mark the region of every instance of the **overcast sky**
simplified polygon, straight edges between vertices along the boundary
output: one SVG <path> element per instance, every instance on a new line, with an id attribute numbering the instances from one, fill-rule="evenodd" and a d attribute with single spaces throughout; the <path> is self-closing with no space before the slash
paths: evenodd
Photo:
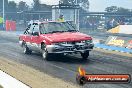
<path id="1" fill-rule="evenodd" d="M 97 12 L 101 11 L 100 12 L 104 11 L 105 8 L 109 6 L 115 6 L 122 7 L 130 9 L 132 9 L 132 0 L 89 0 L 90 4 L 90 9 L 88 10 L 93 11 L 99 11 Z M 40 0 L 42 4 L 43 3 L 53 5 L 58 4 L 59 0 Z M 34 0 L 8 0 L 11 1 L 15 1 L 16 2 L 23 1 L 27 2 L 28 6 L 29 5 L 34 2 L 32 1 Z"/>

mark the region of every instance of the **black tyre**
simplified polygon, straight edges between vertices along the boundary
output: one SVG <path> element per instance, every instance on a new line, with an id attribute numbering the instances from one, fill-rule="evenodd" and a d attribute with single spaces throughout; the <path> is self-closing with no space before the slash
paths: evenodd
<path id="1" fill-rule="evenodd" d="M 87 59 L 89 55 L 89 51 L 84 51 L 86 52 L 82 53 L 81 52 L 82 60 L 87 60 Z"/>
<path id="2" fill-rule="evenodd" d="M 77 83 L 82 86 L 85 84 L 86 84 L 86 78 L 82 76 L 77 75 L 76 80 Z"/>
<path id="3" fill-rule="evenodd" d="M 26 54 L 31 54 L 33 52 L 27 47 L 26 43 L 23 43 L 22 48 L 23 46 L 23 52 Z"/>
<path id="4" fill-rule="evenodd" d="M 50 60 L 48 52 L 46 48 L 46 46 L 47 45 L 43 44 L 41 46 L 42 51 L 42 55 L 43 59 L 49 61 Z"/>

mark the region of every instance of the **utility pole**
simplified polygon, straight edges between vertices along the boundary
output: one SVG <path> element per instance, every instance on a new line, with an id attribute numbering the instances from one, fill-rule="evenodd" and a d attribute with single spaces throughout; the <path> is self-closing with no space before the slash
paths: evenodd
<path id="1" fill-rule="evenodd" d="M 75 23 L 77 26 L 77 30 L 79 30 L 79 9 L 77 7 L 75 10 Z M 78 5 L 78 1 L 76 0 L 75 1 L 75 5 Z"/>
<path id="2" fill-rule="evenodd" d="M 77 26 L 77 9 L 75 9 L 75 23 Z M 77 5 L 77 0 L 75 0 L 75 5 Z"/>
<path id="3" fill-rule="evenodd" d="M 5 22 L 5 5 L 4 0 L 3 1 L 3 28 L 5 28 L 5 24 L 4 26 Z"/>

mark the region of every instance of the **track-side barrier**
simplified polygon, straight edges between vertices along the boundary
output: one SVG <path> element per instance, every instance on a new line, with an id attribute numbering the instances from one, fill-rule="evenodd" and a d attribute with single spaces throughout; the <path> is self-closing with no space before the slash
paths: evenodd
<path id="1" fill-rule="evenodd" d="M 132 34 L 132 25 L 120 25 L 116 27 L 109 30 L 107 31 L 110 33 L 115 33 L 128 34 Z"/>
<path id="2" fill-rule="evenodd" d="M 115 46 L 127 48 L 132 49 L 132 38 L 128 37 L 124 37 L 114 36 L 109 36 L 105 43 L 106 45 Z"/>
<path id="3" fill-rule="evenodd" d="M 5 27 L 7 32 L 8 31 L 15 31 L 16 29 L 16 22 L 14 21 L 6 20 Z"/>
<path id="4" fill-rule="evenodd" d="M 109 36 L 104 43 L 98 43 L 94 45 L 96 46 L 94 47 L 99 48 L 107 50 L 116 51 L 127 53 L 132 53 L 132 39 L 129 35 L 129 37 L 119 36 Z"/>

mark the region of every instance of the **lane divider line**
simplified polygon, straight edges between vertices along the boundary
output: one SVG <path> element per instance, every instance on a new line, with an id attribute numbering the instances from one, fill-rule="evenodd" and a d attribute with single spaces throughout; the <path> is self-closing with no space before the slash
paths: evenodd
<path id="1" fill-rule="evenodd" d="M 4 88 L 32 88 L 23 83 L 19 81 L 11 76 L 0 70 L 0 85 Z"/>

